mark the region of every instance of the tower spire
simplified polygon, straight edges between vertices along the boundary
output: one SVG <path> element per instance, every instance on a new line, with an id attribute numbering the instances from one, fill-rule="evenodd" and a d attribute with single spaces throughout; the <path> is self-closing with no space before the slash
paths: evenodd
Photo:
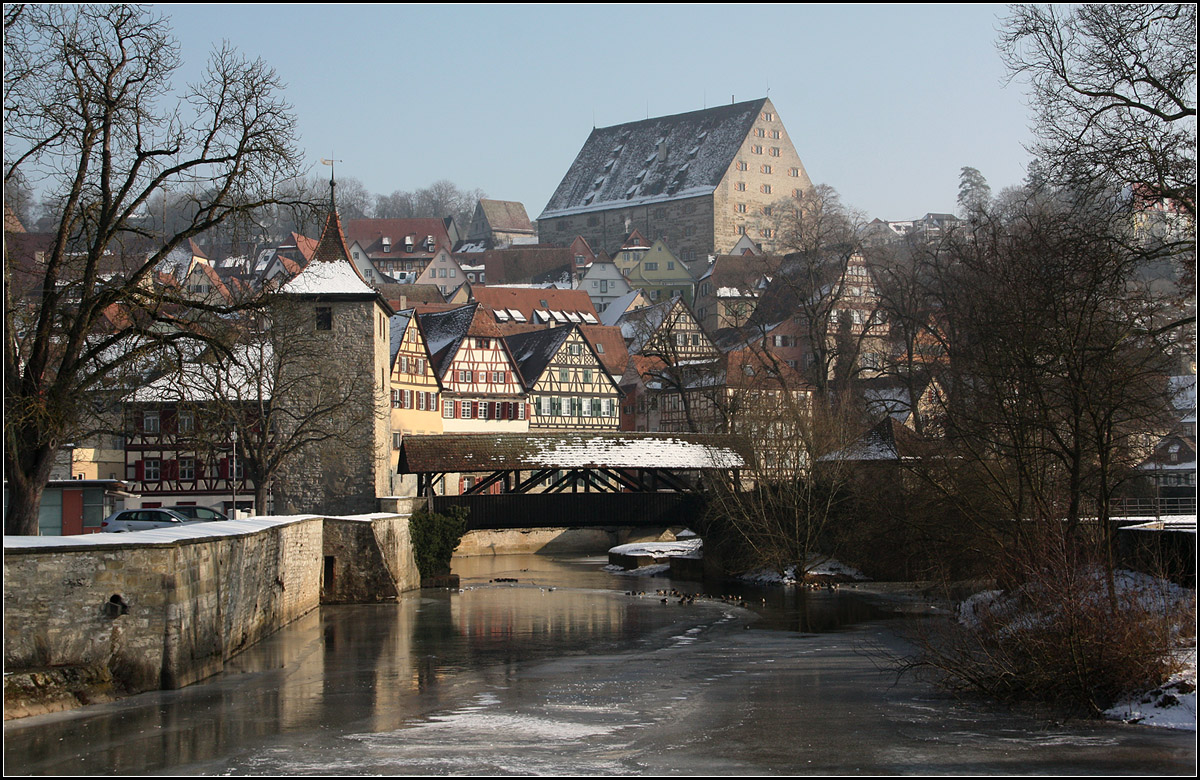
<path id="1" fill-rule="evenodd" d="M 335 163 L 341 161 L 339 160 L 321 158 L 320 163 L 331 167 L 330 190 L 330 209 L 331 213 L 336 213 L 336 206 L 335 189 L 336 185 L 335 176 Z"/>

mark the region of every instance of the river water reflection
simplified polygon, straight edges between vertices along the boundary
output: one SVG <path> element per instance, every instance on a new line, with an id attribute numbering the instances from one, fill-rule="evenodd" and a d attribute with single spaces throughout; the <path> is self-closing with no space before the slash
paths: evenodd
<path id="1" fill-rule="evenodd" d="M 744 588 L 748 609 L 715 601 L 663 605 L 656 589 L 700 590 L 700 586 L 605 572 L 602 558 L 506 556 L 456 560 L 463 591 L 423 591 L 386 605 L 323 607 L 233 660 L 224 673 L 200 685 L 5 724 L 5 767 L 8 774 L 678 774 L 931 773 L 1194 774 L 1195 735 L 1114 724 L 1075 723 L 1051 726 L 1028 717 L 946 699 L 916 680 L 900 679 L 880 668 L 883 653 L 903 650 L 890 621 L 856 593 Z"/>

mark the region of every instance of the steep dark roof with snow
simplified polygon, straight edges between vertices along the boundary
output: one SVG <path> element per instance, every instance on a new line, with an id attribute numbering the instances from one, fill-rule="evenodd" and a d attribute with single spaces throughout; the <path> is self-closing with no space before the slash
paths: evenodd
<path id="1" fill-rule="evenodd" d="M 505 337 L 510 352 L 527 389 L 531 390 L 572 331 L 574 327 L 555 327 L 512 334 Z"/>
<path id="2" fill-rule="evenodd" d="M 538 220 L 603 209 L 702 196 L 712 192 L 728 170 L 767 101 L 763 99 L 608 127 L 594 129 Z"/>
<path id="3" fill-rule="evenodd" d="M 390 321 L 390 343 L 389 347 L 390 361 L 389 365 L 394 366 L 397 355 L 402 344 L 404 332 L 408 325 L 414 315 L 414 309 L 405 309 L 398 312 L 391 316 Z"/>
<path id="4" fill-rule="evenodd" d="M 416 316 L 431 359 L 431 364 L 435 374 L 439 379 L 443 377 L 463 341 L 467 336 L 479 305 L 473 303 L 445 311 L 423 313 L 419 311 Z"/>

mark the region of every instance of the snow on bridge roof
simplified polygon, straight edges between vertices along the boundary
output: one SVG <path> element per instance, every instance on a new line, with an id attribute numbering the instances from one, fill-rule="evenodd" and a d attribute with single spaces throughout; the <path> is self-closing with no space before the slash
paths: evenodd
<path id="1" fill-rule="evenodd" d="M 405 473 L 481 472 L 485 471 L 586 468 L 697 469 L 739 469 L 751 462 L 750 444 L 742 438 L 730 435 L 621 432 L 614 433 L 506 434 L 474 434 L 407 436 L 403 439 L 399 460 L 399 472 Z"/>

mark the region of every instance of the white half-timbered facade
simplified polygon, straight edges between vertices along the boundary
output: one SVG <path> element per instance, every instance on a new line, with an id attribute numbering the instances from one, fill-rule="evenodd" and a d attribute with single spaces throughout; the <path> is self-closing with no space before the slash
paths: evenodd
<path id="1" fill-rule="evenodd" d="M 523 382 L 503 339 L 488 315 L 475 303 L 447 311 L 418 314 L 418 322 L 426 341 L 434 371 L 441 388 L 440 408 L 442 417 L 442 430 L 447 433 L 478 432 L 523 432 L 529 429 L 528 410 Z"/>
<path id="2" fill-rule="evenodd" d="M 516 360 L 530 395 L 530 430 L 618 430 L 620 420 L 620 391 L 592 346 L 577 326 L 510 335 L 507 339 L 510 350 Z"/>

